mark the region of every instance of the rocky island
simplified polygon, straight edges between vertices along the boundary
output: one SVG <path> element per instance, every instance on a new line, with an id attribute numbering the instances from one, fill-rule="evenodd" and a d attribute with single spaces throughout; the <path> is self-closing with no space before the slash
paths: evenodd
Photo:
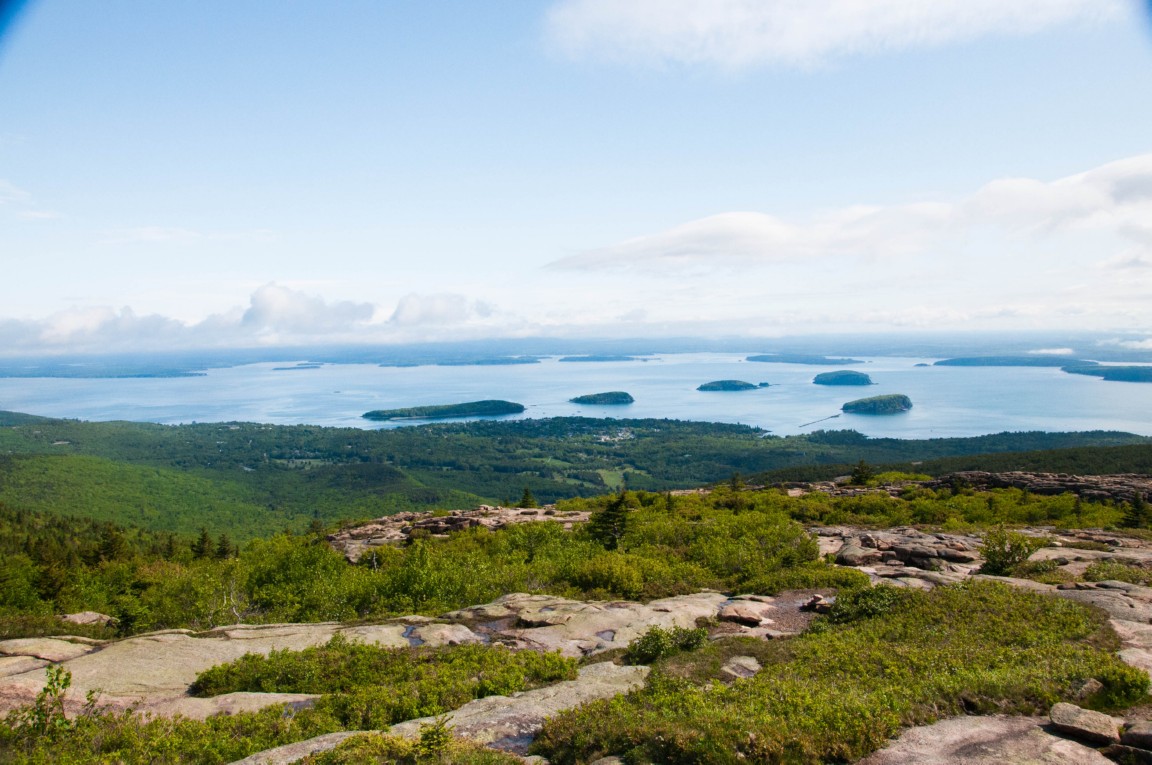
<path id="1" fill-rule="evenodd" d="M 835 386 L 844 385 L 859 386 L 872 385 L 873 382 L 868 374 L 849 370 L 838 371 L 821 373 L 815 376 L 813 383 L 819 385 Z"/>
<path id="2" fill-rule="evenodd" d="M 591 405 L 626 405 L 634 403 L 634 398 L 629 393 L 622 391 L 611 391 L 600 393 L 583 395 L 575 397 L 569 400 L 571 403 Z"/>
<path id="3" fill-rule="evenodd" d="M 759 385 L 739 380 L 719 380 L 709 382 L 698 386 L 696 390 L 705 392 L 722 391 L 727 392 L 752 390 L 763 387 L 768 387 L 768 383 L 760 383 Z"/>
<path id="4" fill-rule="evenodd" d="M 364 413 L 362 417 L 369 420 L 382 421 L 405 419 L 431 419 L 488 416 L 499 416 L 523 413 L 526 409 L 522 404 L 500 400 L 482 400 L 458 404 L 424 406 L 384 410 L 375 410 Z"/>
<path id="5" fill-rule="evenodd" d="M 896 414 L 910 410 L 912 406 L 912 402 L 908 396 L 901 394 L 889 394 L 854 400 L 846 403 L 841 407 L 842 411 L 855 414 L 886 415 Z"/>

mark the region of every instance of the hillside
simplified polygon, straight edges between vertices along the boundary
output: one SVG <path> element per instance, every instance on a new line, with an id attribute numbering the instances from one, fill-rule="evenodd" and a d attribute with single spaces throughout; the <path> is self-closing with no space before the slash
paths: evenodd
<path id="1" fill-rule="evenodd" d="M 662 420 L 571 418 L 441 424 L 385 430 L 223 423 L 171 426 L 122 422 L 92 423 L 0 414 L 0 465 L 0 499 L 13 507 L 48 509 L 191 534 L 201 528 L 246 538 L 286 527 L 302 530 L 315 518 L 325 522 L 427 508 L 463 509 L 482 502 L 509 504 L 528 487 L 541 502 L 599 494 L 622 487 L 655 491 L 687 488 L 725 480 L 735 473 L 747 475 L 794 468 L 802 471 L 853 464 L 862 459 L 877 465 L 1048 449 L 1075 450 L 1052 459 L 1090 464 L 1095 472 L 1118 472 L 1135 459 L 1152 439 L 1119 433 L 1008 433 L 972 438 L 919 440 L 869 439 L 853 431 L 816 431 L 805 436 L 777 437 L 747 426 Z M 1032 460 L 1003 458 L 1028 469 L 1046 469 L 1046 456 Z M 952 467 L 977 469 L 993 463 L 967 462 Z M 1107 452 L 1077 451 L 1087 447 L 1126 447 Z"/>

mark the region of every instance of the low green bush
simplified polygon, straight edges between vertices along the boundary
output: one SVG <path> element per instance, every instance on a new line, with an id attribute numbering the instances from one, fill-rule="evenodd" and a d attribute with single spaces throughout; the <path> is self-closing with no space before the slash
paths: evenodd
<path id="1" fill-rule="evenodd" d="M 1146 586 L 1152 584 L 1152 569 L 1141 566 L 1128 564 L 1112 561 L 1098 561 L 1091 564 L 1085 571 L 1083 577 L 1086 581 L 1093 582 L 1112 580 L 1121 581 Z"/>
<path id="2" fill-rule="evenodd" d="M 608 754 L 638 762 L 731 764 L 755 762 L 808 764 L 853 761 L 882 746 L 902 728 L 965 712 L 1036 713 L 1047 711 L 1054 702 L 1070 698 L 1091 677 L 1103 683 L 1105 689 L 1084 704 L 1098 708 L 1121 708 L 1140 701 L 1148 691 L 1148 675 L 1122 663 L 1114 653 L 1119 644 L 1103 612 L 1066 600 L 1013 589 L 995 582 L 979 581 L 922 592 L 909 591 L 908 600 L 890 607 L 905 596 L 886 592 L 854 599 L 857 618 L 782 642 L 778 661 L 766 662 L 758 675 L 734 685 L 698 684 L 655 670 L 644 690 L 565 712 L 549 720 L 532 749 L 558 765 L 591 761 Z"/>
<path id="3" fill-rule="evenodd" d="M 830 624 L 847 624 L 865 619 L 870 619 L 910 610 L 923 601 L 926 596 L 920 591 L 883 584 L 877 586 L 857 589 L 840 594 L 826 617 Z"/>
<path id="4" fill-rule="evenodd" d="M 625 662 L 629 664 L 649 664 L 677 653 L 694 650 L 702 646 L 707 640 L 708 632 L 706 628 L 689 629 L 677 627 L 666 630 L 657 626 L 652 627 L 639 637 L 632 641 L 624 655 Z"/>
<path id="5" fill-rule="evenodd" d="M 429 727 L 418 741 L 376 733 L 351 737 L 332 750 L 307 757 L 299 762 L 303 765 L 519 765 L 523 762 L 519 757 L 478 744 L 460 739 L 450 739 L 444 742 L 431 743 L 432 736 L 428 736 Z"/>
<path id="6" fill-rule="evenodd" d="M 1007 531 L 1002 525 L 987 532 L 981 549 L 985 562 L 980 570 L 982 574 L 997 575 L 1009 575 L 1014 567 L 1025 561 L 1044 544 L 1042 540 L 1016 532 Z"/>
<path id="7" fill-rule="evenodd" d="M 741 587 L 742 591 L 754 594 L 775 595 L 786 590 L 827 589 L 854 589 L 869 586 L 870 582 L 868 575 L 856 569 L 831 565 L 824 563 L 812 563 L 767 573 L 749 580 Z"/>
<path id="8" fill-rule="evenodd" d="M 279 693 L 307 693 L 326 694 L 313 706 L 317 713 L 328 715 L 342 726 L 353 729 L 379 728 L 410 719 L 441 714 L 479 697 L 508 694 L 575 677 L 578 661 L 554 653 L 514 652 L 501 646 L 473 645 L 400 649 L 351 642 L 338 635 L 324 645 L 297 651 L 273 651 L 267 656 L 248 654 L 232 662 L 211 668 L 199 674 L 190 689 L 195 695 L 210 696 L 240 691 Z"/>

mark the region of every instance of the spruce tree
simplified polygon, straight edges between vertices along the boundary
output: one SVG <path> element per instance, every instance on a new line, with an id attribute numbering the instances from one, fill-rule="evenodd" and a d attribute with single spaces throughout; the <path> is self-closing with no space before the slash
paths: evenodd
<path id="1" fill-rule="evenodd" d="M 538 506 L 537 501 L 529 488 L 525 486 L 522 496 L 517 507 L 524 508 L 537 508 Z"/>
<path id="2" fill-rule="evenodd" d="M 212 540 L 206 528 L 202 528 L 198 537 L 192 544 L 191 549 L 194 559 L 203 559 L 209 557 L 214 549 Z"/>
<path id="3" fill-rule="evenodd" d="M 616 550 L 627 531 L 630 508 L 628 507 L 626 494 L 621 492 L 602 510 L 597 511 L 591 514 L 587 528 L 591 536 L 603 546 L 605 550 L 612 551 Z"/>

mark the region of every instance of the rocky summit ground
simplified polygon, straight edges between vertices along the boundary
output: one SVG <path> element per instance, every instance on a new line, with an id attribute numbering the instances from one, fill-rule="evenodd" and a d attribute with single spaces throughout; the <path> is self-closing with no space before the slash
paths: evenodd
<path id="1" fill-rule="evenodd" d="M 516 593 L 436 617 L 408 616 L 367 625 L 315 624 L 234 625 L 200 633 L 172 630 L 106 642 L 71 636 L 0 641 L 0 711 L 30 702 L 45 683 L 48 664 L 59 664 L 73 674 L 68 704 L 77 709 L 89 690 L 100 690 L 99 703 L 156 714 L 202 718 L 215 713 L 257 709 L 273 704 L 308 705 L 314 697 L 304 694 L 231 693 L 213 698 L 192 698 L 187 689 L 200 671 L 243 655 L 321 645 L 336 635 L 385 646 L 445 645 L 475 642 L 503 644 L 514 650 L 559 651 L 566 656 L 590 658 L 624 647 L 651 627 L 692 627 L 705 619 L 714 637 L 731 633 L 779 640 L 802 630 L 813 616 L 803 608 L 817 592 L 796 590 L 773 597 L 703 592 L 640 603 L 620 601 L 586 602 L 545 595 Z M 1109 762 L 1101 750 L 1139 763 L 1152 761 L 1142 742 L 1152 743 L 1152 727 L 1137 719 L 1096 718 L 1074 707 L 1054 710 L 1050 718 L 962 717 L 906 731 L 888 747 L 862 760 L 859 765 L 1038 763 L 1055 765 Z M 925 589 L 982 576 L 981 536 L 961 533 L 933 533 L 906 526 L 880 530 L 849 527 L 811 528 L 823 553 L 868 575 L 873 582 Z M 580 703 L 625 692 L 642 685 L 647 669 L 604 662 L 585 664 L 577 679 L 509 697 L 483 697 L 454 712 L 451 723 L 459 735 L 522 753 L 547 716 Z M 1121 659 L 1138 668 L 1152 671 L 1152 588 L 1117 581 L 1048 583 L 997 576 L 998 581 L 1101 607 L 1122 641 Z M 1081 576 L 1089 565 L 1103 561 L 1152 566 L 1152 545 L 1138 538 L 1104 531 L 1063 531 L 1037 527 L 1022 532 L 1048 540 L 1031 560 L 1051 562 L 1070 579 Z M 549 517 L 544 509 L 528 516 L 488 507 L 484 513 L 397 519 L 388 527 L 359 535 L 361 540 L 376 540 L 405 528 L 466 527 L 476 517 L 496 524 Z M 249 757 L 244 763 L 286 763 L 334 746 L 351 734 L 332 734 Z M 754 675 L 760 667 L 752 657 L 735 657 L 723 671 L 733 679 Z M 421 720 L 394 726 L 398 734 L 415 734 Z"/>

